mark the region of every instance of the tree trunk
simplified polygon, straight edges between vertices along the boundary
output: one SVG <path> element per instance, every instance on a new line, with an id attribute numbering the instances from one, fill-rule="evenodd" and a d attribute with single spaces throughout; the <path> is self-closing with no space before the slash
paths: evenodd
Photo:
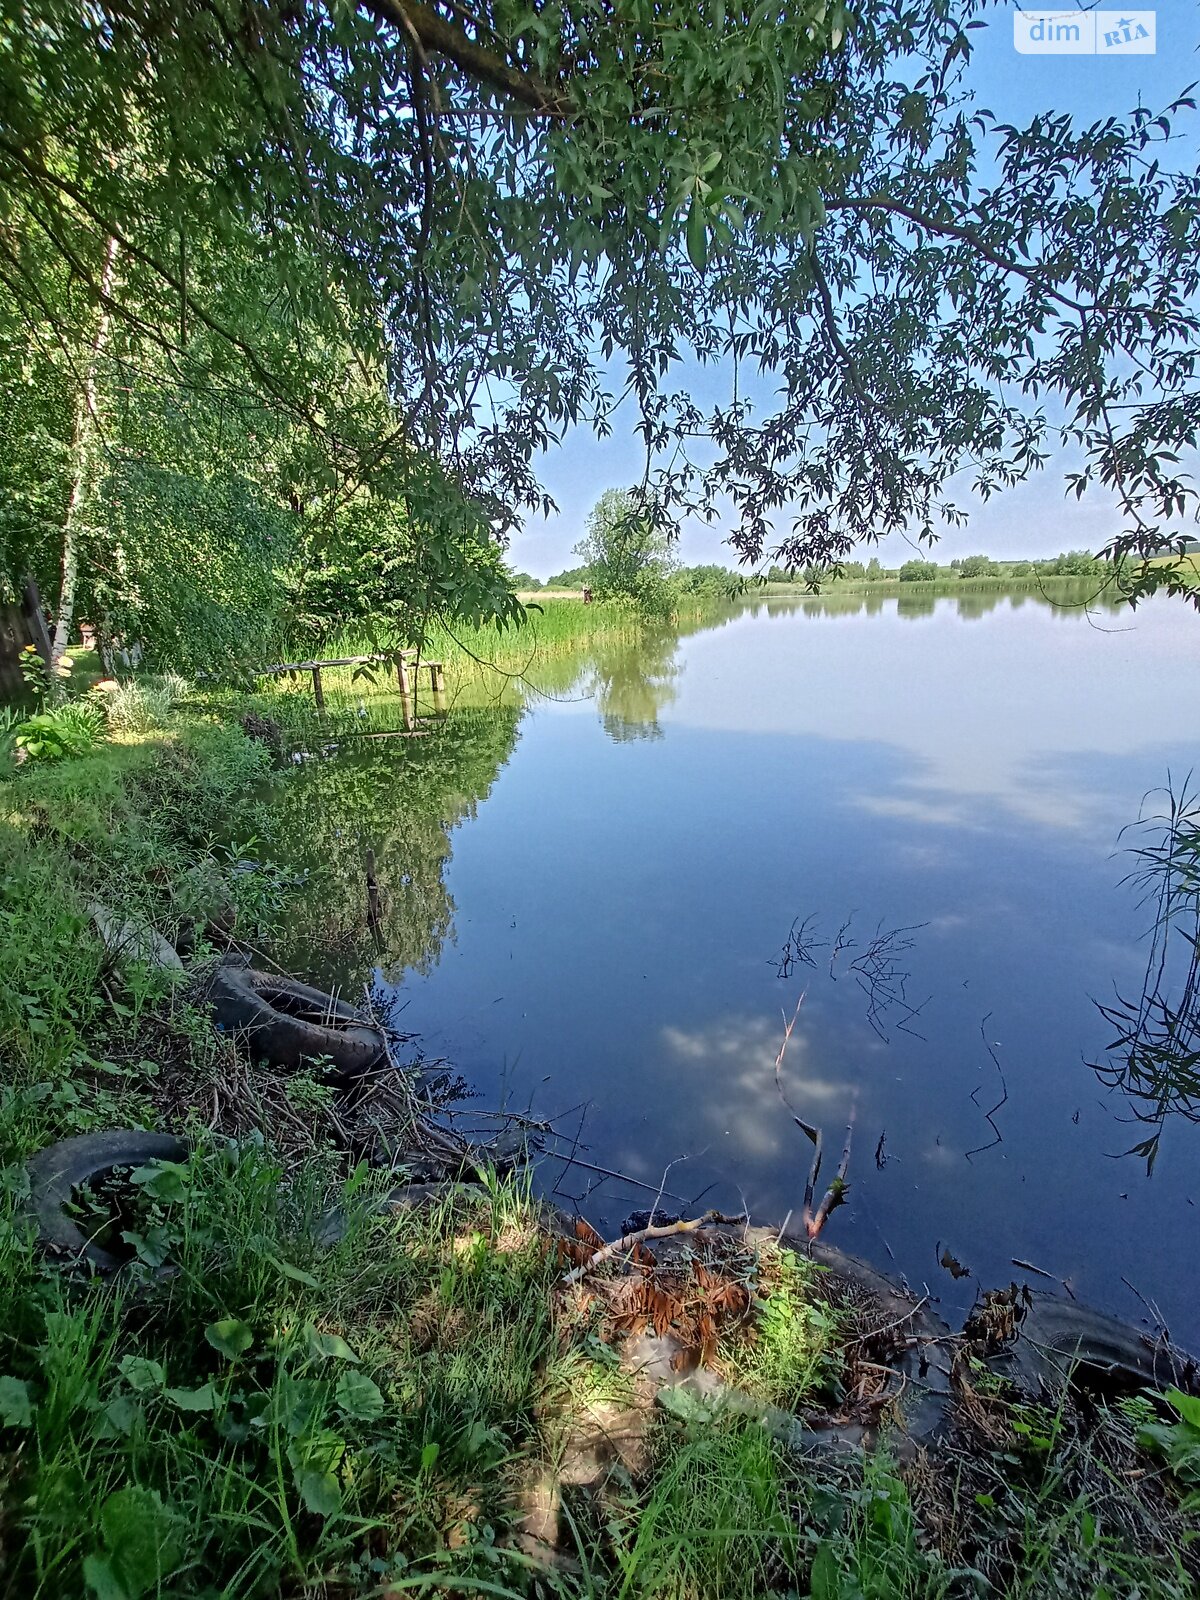
<path id="1" fill-rule="evenodd" d="M 56 660 L 65 652 L 73 619 L 78 573 L 78 524 L 86 492 L 92 439 L 97 426 L 98 370 L 108 333 L 110 314 L 107 303 L 112 288 L 118 247 L 116 237 L 106 240 L 104 264 L 101 276 L 99 315 L 86 370 L 83 388 L 77 403 L 72 448 L 72 481 L 65 515 L 61 578 L 53 641 L 53 655 Z"/>

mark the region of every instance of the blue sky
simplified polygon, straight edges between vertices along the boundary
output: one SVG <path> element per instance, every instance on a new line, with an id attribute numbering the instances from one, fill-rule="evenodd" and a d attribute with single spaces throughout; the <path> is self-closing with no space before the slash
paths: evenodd
<path id="1" fill-rule="evenodd" d="M 1156 54 L 1133 56 L 1021 55 L 1013 47 L 1012 4 L 1001 4 L 989 13 L 989 26 L 974 33 L 975 52 L 967 78 L 979 104 L 993 111 L 1002 122 L 1025 122 L 1042 110 L 1066 111 L 1085 124 L 1108 115 L 1122 115 L 1141 102 L 1159 108 L 1200 76 L 1200 3 L 1196 0 L 1169 0 L 1156 6 Z M 1063 491 L 1063 474 L 1071 463 L 1065 458 L 1053 462 L 1036 478 L 984 504 L 972 500 L 969 527 L 948 533 L 941 545 L 942 559 L 978 551 L 998 556 L 1048 556 L 1066 548 L 1099 548 L 1121 525 L 1108 497 L 1099 493 L 1068 502 Z M 560 509 L 556 517 L 529 519 L 524 530 L 513 538 L 508 557 L 514 567 L 542 578 L 576 563 L 571 553 L 590 507 L 606 488 L 630 484 L 640 478 L 644 457 L 634 434 L 635 412 L 627 406 L 609 439 L 599 440 L 579 429 L 541 459 L 539 473 Z M 733 552 L 723 543 L 727 530 L 696 524 L 683 528 L 678 551 L 684 561 L 734 563 Z M 893 535 L 877 549 L 884 564 L 896 564 L 912 552 L 902 539 Z M 698 373 L 698 385 L 708 390 L 720 374 Z"/>

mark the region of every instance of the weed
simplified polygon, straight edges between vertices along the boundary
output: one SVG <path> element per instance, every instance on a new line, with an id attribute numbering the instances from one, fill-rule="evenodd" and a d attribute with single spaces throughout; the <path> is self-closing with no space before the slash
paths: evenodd
<path id="1" fill-rule="evenodd" d="M 759 1263 L 759 1299 L 749 1338 L 741 1330 L 725 1339 L 720 1352 L 735 1381 L 761 1400 L 794 1410 L 807 1395 L 824 1384 L 830 1372 L 837 1329 L 836 1314 L 818 1292 L 820 1268 L 787 1249 L 775 1248 L 764 1252 Z"/>
<path id="2" fill-rule="evenodd" d="M 709 1596 L 750 1600 L 778 1587 L 793 1587 L 799 1531 L 781 1507 L 781 1479 L 775 1448 L 761 1428 L 751 1425 L 710 1425 L 695 1436 L 669 1446 L 625 1537 L 615 1550 L 621 1580 L 613 1589 L 620 1597 L 655 1596 L 665 1600 L 699 1600 Z"/>

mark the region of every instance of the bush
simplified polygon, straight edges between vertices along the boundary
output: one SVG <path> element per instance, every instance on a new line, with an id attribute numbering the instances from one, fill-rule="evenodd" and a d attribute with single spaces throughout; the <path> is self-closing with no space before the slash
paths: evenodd
<path id="1" fill-rule="evenodd" d="M 188 690 L 186 680 L 172 674 L 138 679 L 118 684 L 107 691 L 104 703 L 110 727 L 131 733 L 145 733 L 165 726 L 174 703 Z"/>
<path id="2" fill-rule="evenodd" d="M 14 744 L 32 760 L 54 761 L 88 754 L 103 741 L 105 726 L 103 713 L 97 707 L 80 703 L 73 703 L 36 713 L 17 725 Z"/>
<path id="3" fill-rule="evenodd" d="M 914 559 L 903 564 L 899 570 L 899 581 L 904 582 L 916 582 L 935 581 L 939 575 L 939 569 L 936 562 Z"/>

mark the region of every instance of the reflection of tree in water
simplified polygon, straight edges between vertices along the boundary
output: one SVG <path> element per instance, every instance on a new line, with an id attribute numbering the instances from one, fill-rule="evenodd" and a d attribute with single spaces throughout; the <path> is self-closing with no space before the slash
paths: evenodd
<path id="1" fill-rule="evenodd" d="M 1048 587 L 1010 588 L 999 585 L 976 589 L 968 588 L 962 580 L 846 591 L 836 587 L 825 588 L 820 594 L 771 595 L 764 601 L 767 616 L 786 616 L 799 611 L 812 616 L 877 615 L 894 602 L 898 618 L 911 620 L 932 615 L 939 604 L 952 599 L 957 615 L 965 620 L 977 620 L 1004 604 L 1016 609 L 1027 604 L 1074 617 L 1084 610 L 1113 614 L 1125 609 L 1125 603 L 1110 584 L 1103 588 L 1098 580 L 1081 579 L 1068 583 L 1057 581 Z"/>
<path id="2" fill-rule="evenodd" d="M 519 711 L 515 706 L 456 711 L 422 737 L 348 742 L 334 759 L 313 761 L 284 781 L 271 812 L 280 852 L 306 876 L 285 932 L 272 953 L 285 968 L 358 991 L 376 965 L 394 982 L 407 970 L 427 972 L 435 965 L 451 928 L 454 906 L 443 879 L 451 852 L 450 830 L 465 817 L 472 817 L 514 748 Z M 371 849 L 381 896 L 377 940 L 367 924 L 365 859 Z"/>
<path id="3" fill-rule="evenodd" d="M 606 734 L 616 742 L 662 738 L 658 715 L 677 698 L 675 684 L 680 670 L 675 660 L 680 635 L 673 631 L 647 630 L 638 641 L 623 640 L 597 647 L 590 661 L 584 691 L 594 695 Z"/>
<path id="4" fill-rule="evenodd" d="M 1136 825 L 1145 842 L 1130 849 L 1136 865 L 1125 880 L 1141 893 L 1140 905 L 1150 907 L 1153 918 L 1140 994 L 1128 999 L 1118 992 L 1112 1003 L 1097 1005 L 1102 1017 L 1115 1031 L 1104 1061 L 1091 1064 L 1102 1082 L 1125 1093 L 1134 1118 L 1152 1130 L 1128 1152 L 1144 1156 L 1152 1171 L 1168 1115 L 1200 1123 L 1200 800 L 1185 784 L 1178 796 L 1168 787 L 1163 809 L 1141 817 Z"/>

